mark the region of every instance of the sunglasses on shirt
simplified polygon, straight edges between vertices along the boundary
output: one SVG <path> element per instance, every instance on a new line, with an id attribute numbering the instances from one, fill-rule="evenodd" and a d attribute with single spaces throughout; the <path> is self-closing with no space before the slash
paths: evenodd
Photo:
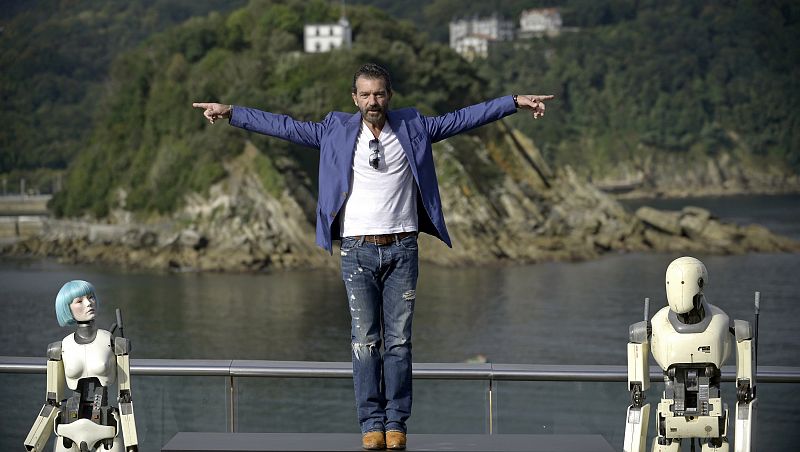
<path id="1" fill-rule="evenodd" d="M 379 167 L 380 162 L 379 147 L 379 143 L 380 143 L 378 139 L 374 139 L 369 141 L 369 149 L 372 153 L 369 158 L 369 163 L 376 171 Z"/>

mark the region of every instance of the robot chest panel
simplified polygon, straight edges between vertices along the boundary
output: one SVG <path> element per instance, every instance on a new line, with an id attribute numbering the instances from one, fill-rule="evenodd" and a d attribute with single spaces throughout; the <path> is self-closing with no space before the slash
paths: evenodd
<path id="1" fill-rule="evenodd" d="M 722 321 L 718 322 L 712 321 L 705 331 L 694 333 L 681 333 L 675 330 L 666 317 L 656 325 L 654 316 L 652 342 L 652 353 L 654 358 L 663 370 L 667 370 L 670 365 L 681 363 L 712 363 L 718 367 L 722 366 L 729 356 L 731 351 L 731 342 L 727 327 L 727 322 Z"/>
<path id="2" fill-rule="evenodd" d="M 116 373 L 116 360 L 110 344 L 110 338 L 101 337 L 99 330 L 98 335 L 92 343 L 86 344 L 77 344 L 70 335 L 62 341 L 62 354 L 65 376 L 68 388 L 76 390 L 78 381 L 82 378 L 96 377 L 104 387 L 115 383 Z"/>

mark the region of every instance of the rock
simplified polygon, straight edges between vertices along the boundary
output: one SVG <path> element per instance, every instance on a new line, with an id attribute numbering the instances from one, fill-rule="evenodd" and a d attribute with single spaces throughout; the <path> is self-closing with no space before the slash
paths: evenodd
<path id="1" fill-rule="evenodd" d="M 656 209 L 647 206 L 643 206 L 638 209 L 635 214 L 636 217 L 648 225 L 672 235 L 681 235 L 682 231 L 680 223 L 680 214 L 677 212 L 660 211 Z"/>
<path id="2" fill-rule="evenodd" d="M 701 237 L 706 226 L 711 218 L 711 214 L 708 210 L 697 207 L 688 206 L 682 209 L 678 223 L 683 234 L 691 238 L 697 239 Z"/>
<path id="3" fill-rule="evenodd" d="M 183 229 L 178 236 L 177 242 L 180 246 L 198 249 L 206 246 L 208 241 L 201 234 L 194 230 L 190 229 Z"/>
<path id="4" fill-rule="evenodd" d="M 88 239 L 90 243 L 100 243 L 108 245 L 123 240 L 124 236 L 127 232 L 126 228 L 117 225 L 97 224 L 89 224 Z"/>

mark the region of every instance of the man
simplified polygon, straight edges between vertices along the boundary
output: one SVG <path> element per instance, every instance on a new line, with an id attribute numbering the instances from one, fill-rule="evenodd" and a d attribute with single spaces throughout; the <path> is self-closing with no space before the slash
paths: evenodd
<path id="1" fill-rule="evenodd" d="M 204 115 L 211 123 L 227 117 L 231 125 L 320 149 L 319 194 L 317 210 L 316 244 L 332 253 L 332 239 L 341 237 L 341 268 L 350 306 L 354 389 L 364 449 L 404 449 L 406 444 L 406 421 L 411 414 L 412 391 L 411 328 L 418 271 L 417 232 L 427 232 L 452 246 L 443 218 L 431 144 L 514 113 L 519 107 L 531 111 L 534 118 L 543 116 L 549 95 L 506 96 L 436 117 L 424 117 L 415 109 L 388 110 L 392 94 L 391 78 L 385 69 L 375 64 L 365 64 L 353 75 L 352 98 L 359 111 L 355 114 L 331 112 L 320 122 L 300 122 L 290 117 L 237 106 L 214 103 L 194 103 L 194 107 L 204 109 Z"/>

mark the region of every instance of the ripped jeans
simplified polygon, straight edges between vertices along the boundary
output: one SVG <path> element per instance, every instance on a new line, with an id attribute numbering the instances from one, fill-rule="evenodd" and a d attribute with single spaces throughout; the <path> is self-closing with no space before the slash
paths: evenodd
<path id="1" fill-rule="evenodd" d="M 380 246 L 358 239 L 346 237 L 342 239 L 341 254 L 342 274 L 350 307 L 353 374 L 357 413 L 362 433 L 373 431 L 406 431 L 406 421 L 410 415 L 412 402 L 412 379 L 411 330 L 418 275 L 418 252 L 416 235 L 411 235 L 387 245 Z M 381 344 L 385 349 L 381 355 Z"/>

